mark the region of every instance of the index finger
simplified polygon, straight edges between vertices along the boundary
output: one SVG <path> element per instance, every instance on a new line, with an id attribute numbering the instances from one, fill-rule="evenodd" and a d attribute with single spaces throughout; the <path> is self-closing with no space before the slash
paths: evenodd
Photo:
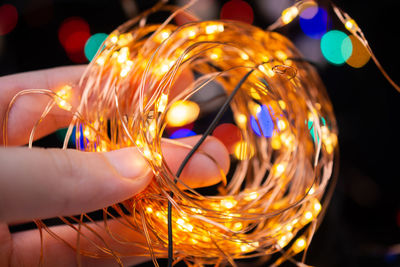
<path id="1" fill-rule="evenodd" d="M 78 104 L 80 93 L 77 85 L 86 66 L 81 65 L 77 66 L 60 67 L 5 76 L 0 78 L 0 84 L 2 92 L 0 99 L 0 122 L 3 122 L 10 102 L 15 95 L 22 90 L 31 89 L 46 89 L 55 90 L 67 84 L 73 86 L 72 94 L 70 102 L 73 106 Z M 29 94 L 21 97 L 16 101 L 10 112 L 7 130 L 9 138 L 8 141 L 9 145 L 20 145 L 27 142 L 30 132 L 49 101 L 49 98 L 34 94 Z M 43 121 L 43 126 L 38 128 L 35 136 L 39 137 L 45 136 L 59 128 L 67 126 L 71 119 L 71 112 L 58 108 L 54 108 Z M 3 141 L 3 132 L 0 130 L 0 145 Z"/>

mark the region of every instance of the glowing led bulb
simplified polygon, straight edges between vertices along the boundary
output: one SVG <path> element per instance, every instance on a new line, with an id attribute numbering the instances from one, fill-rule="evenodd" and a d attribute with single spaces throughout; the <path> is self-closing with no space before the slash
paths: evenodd
<path id="1" fill-rule="evenodd" d="M 244 225 L 240 222 L 237 222 L 233 224 L 232 229 L 234 231 L 238 231 L 242 230 L 243 226 Z"/>
<path id="2" fill-rule="evenodd" d="M 241 160 L 250 159 L 254 154 L 254 149 L 251 144 L 247 144 L 249 143 L 242 141 L 240 141 L 236 143 L 234 149 L 234 155 L 235 155 L 237 159 Z"/>
<path id="3" fill-rule="evenodd" d="M 246 53 L 242 52 L 241 51 L 240 56 L 243 60 L 248 60 L 249 58 L 249 57 Z"/>
<path id="4" fill-rule="evenodd" d="M 180 100 L 173 103 L 168 111 L 166 116 L 166 120 L 169 125 L 173 127 L 177 127 L 185 125 L 193 122 L 197 119 L 200 112 L 200 109 L 198 105 L 194 102 L 188 100 L 184 101 Z"/>
<path id="5" fill-rule="evenodd" d="M 176 221 L 178 225 L 178 227 L 179 225 L 182 230 L 192 232 L 193 228 L 193 225 L 192 225 L 184 220 L 185 219 L 180 218 Z"/>
<path id="6" fill-rule="evenodd" d="M 146 210 L 148 213 L 152 213 L 153 211 L 154 210 L 150 207 L 147 207 Z"/>
<path id="7" fill-rule="evenodd" d="M 286 24 L 290 23 L 299 13 L 298 8 L 296 6 L 292 6 L 284 10 L 283 11 L 281 17 L 283 23 Z"/>
<path id="8" fill-rule="evenodd" d="M 96 60 L 96 63 L 101 66 L 103 66 L 105 62 L 105 60 L 103 56 L 99 56 Z"/>
<path id="9" fill-rule="evenodd" d="M 71 104 L 68 101 L 70 100 L 72 92 L 72 87 L 68 85 L 65 85 L 56 92 L 57 97 L 54 98 L 55 101 L 59 107 L 65 110 L 70 111 L 72 108 Z"/>
<path id="10" fill-rule="evenodd" d="M 248 244 L 244 244 L 240 245 L 240 250 L 243 252 L 249 252 L 257 248 L 258 248 L 259 244 L 259 242 L 255 242 Z"/>
<path id="11" fill-rule="evenodd" d="M 283 120 L 278 120 L 278 123 L 277 124 L 280 131 L 281 129 L 281 131 L 286 129 L 286 122 Z"/>
<path id="12" fill-rule="evenodd" d="M 274 174 L 277 176 L 281 176 L 284 172 L 286 168 L 286 164 L 282 163 L 281 163 L 274 165 L 273 171 L 274 169 Z"/>
<path id="13" fill-rule="evenodd" d="M 232 198 L 226 198 L 222 200 L 221 200 L 220 204 L 222 205 L 220 206 L 226 207 L 224 208 L 230 209 L 234 207 L 237 203 L 237 201 Z"/>
<path id="14" fill-rule="evenodd" d="M 187 34 L 188 37 L 190 38 L 194 38 L 196 34 L 197 33 L 193 30 L 189 30 Z"/>
<path id="15" fill-rule="evenodd" d="M 345 24 L 345 28 L 351 32 L 356 31 L 358 29 L 358 25 L 357 24 L 353 19 L 350 19 L 346 21 Z"/>
<path id="16" fill-rule="evenodd" d="M 109 37 L 110 42 L 114 44 L 116 44 L 118 41 L 118 36 L 114 34 L 111 34 Z"/>
<path id="17" fill-rule="evenodd" d="M 311 221 L 313 217 L 313 215 L 311 211 L 306 211 L 308 212 L 304 213 L 304 219 L 307 221 Z"/>
<path id="18" fill-rule="evenodd" d="M 157 111 L 161 113 L 165 111 L 166 106 L 168 102 L 168 95 L 163 93 L 162 93 L 159 99 L 157 110 Z"/>
<path id="19" fill-rule="evenodd" d="M 292 248 L 295 253 L 298 253 L 305 249 L 307 243 L 306 242 L 305 238 L 304 237 L 300 237 L 294 242 L 296 243 L 294 243 Z"/>
<path id="20" fill-rule="evenodd" d="M 129 48 L 127 47 L 123 47 L 123 49 L 122 47 L 118 56 L 117 61 L 122 64 L 123 63 L 126 61 L 129 54 Z"/>
<path id="21" fill-rule="evenodd" d="M 247 118 L 246 115 L 239 113 L 241 114 L 238 114 L 235 116 L 236 122 L 240 127 L 244 127 L 245 126 L 247 122 Z"/>
<path id="22" fill-rule="evenodd" d="M 206 34 L 213 34 L 217 32 L 223 32 L 224 30 L 224 26 L 221 24 L 213 24 L 206 26 L 205 30 Z"/>
<path id="23" fill-rule="evenodd" d="M 246 201 L 251 201 L 257 199 L 259 197 L 259 193 L 254 191 L 255 192 L 251 192 L 247 194 L 244 198 Z"/>
<path id="24" fill-rule="evenodd" d="M 282 52 L 284 51 L 279 50 L 275 52 L 275 56 L 280 60 L 282 61 L 286 61 L 287 57 L 286 53 Z"/>

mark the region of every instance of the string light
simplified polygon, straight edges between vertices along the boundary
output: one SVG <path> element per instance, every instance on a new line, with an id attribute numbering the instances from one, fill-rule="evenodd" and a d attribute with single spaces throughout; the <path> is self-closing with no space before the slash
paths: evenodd
<path id="1" fill-rule="evenodd" d="M 146 18 L 153 12 L 162 11 L 163 4 L 158 6 L 121 26 L 104 41 L 104 49 L 95 56 L 82 78 L 82 98 L 69 129 L 77 128 L 76 140 L 77 148 L 86 151 L 107 151 L 136 145 L 152 168 L 156 177 L 146 190 L 126 201 L 104 209 L 105 221 L 112 217 L 124 224 L 127 235 L 121 238 L 110 229 L 106 231 L 113 240 L 113 244 L 81 235 L 99 249 L 95 252 L 81 250 L 79 244 L 65 242 L 86 256 L 98 258 L 112 256 L 121 264 L 119 257 L 137 255 L 132 246 L 143 248 L 153 259 L 157 266 L 156 257 L 165 257 L 168 251 L 168 217 L 172 223 L 172 234 L 175 240 L 173 257 L 193 264 L 216 264 L 252 256 L 271 255 L 291 244 L 294 255 L 306 249 L 315 230 L 314 226 L 321 218 L 325 202 L 324 194 L 331 178 L 337 142 L 337 128 L 331 104 L 316 72 L 301 56 L 290 41 L 278 33 L 262 30 L 251 25 L 230 21 L 192 22 L 179 27 L 167 23 L 159 25 L 146 25 Z M 202 120 L 210 114 L 208 103 L 196 103 L 193 96 L 204 88 L 207 83 L 217 82 L 228 96 L 246 73 L 252 74 L 243 82 L 230 104 L 231 124 L 240 131 L 229 143 L 233 163 L 228 176 L 223 178 L 214 195 L 204 195 L 194 189 L 185 187 L 163 160 L 161 142 L 166 126 L 179 127 Z M 309 5 L 301 5 L 307 1 L 298 1 L 295 5 L 283 11 L 281 17 L 268 29 L 275 29 L 290 23 Z M 54 93 L 45 91 L 61 109 L 72 110 L 69 86 Z M 178 92 L 174 92 L 174 85 L 182 73 L 187 70 L 196 73 L 194 80 Z M 360 37 L 360 29 L 356 23 L 341 13 L 346 28 Z M 142 235 L 146 243 L 130 240 L 128 232 Z M 75 220 L 81 226 L 72 228 L 79 231 L 88 227 L 83 221 Z M 168 213 L 168 202 L 174 212 Z M 278 259 L 282 261 L 288 258 L 284 255 Z M 19 94 L 35 92 L 31 90 Z M 309 128 L 316 134 L 314 138 Z M 66 141 L 71 136 L 67 132 Z"/>

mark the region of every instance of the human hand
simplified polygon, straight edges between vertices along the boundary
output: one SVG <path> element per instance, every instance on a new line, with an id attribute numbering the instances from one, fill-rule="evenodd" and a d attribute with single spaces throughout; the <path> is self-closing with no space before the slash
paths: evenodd
<path id="1" fill-rule="evenodd" d="M 0 266 L 36 266 L 39 262 L 41 245 L 38 230 L 23 231 L 11 234 L 8 225 L 38 219 L 72 215 L 93 211 L 125 200 L 142 191 L 151 182 L 153 175 L 148 165 L 136 148 L 128 148 L 104 153 L 84 152 L 71 149 L 64 150 L 17 147 L 0 148 Z M 23 89 L 40 88 L 55 90 L 66 84 L 77 84 L 85 66 L 65 67 L 0 77 L 0 121 L 3 121 L 8 104 L 14 95 Z M 229 155 L 223 144 L 214 138 L 208 138 L 206 142 L 201 146 L 201 150 L 211 156 L 215 161 L 200 153 L 196 153 L 187 165 L 180 177 L 188 186 L 197 187 L 215 184 L 221 180 L 220 167 L 226 173 L 229 168 Z M 9 115 L 8 130 L 8 144 L 14 146 L 23 145 L 28 139 L 31 130 L 47 103 L 49 98 L 37 95 L 25 95 L 16 101 Z M 65 244 L 44 233 L 43 237 L 45 257 L 44 266 L 71 266 L 76 264 L 76 253 Z M 41 137 L 69 124 L 72 118 L 71 113 L 55 107 L 48 115 L 37 130 L 36 137 Z M 162 146 L 163 154 L 169 167 L 175 172 L 188 152 L 188 148 L 165 142 Z M 63 239 L 71 243 L 77 238 L 76 231 L 67 226 L 56 226 L 51 229 Z M 116 263 L 109 259 L 90 259 L 82 256 L 82 265 L 108 266 Z M 78 104 L 80 93 L 75 87 L 71 101 L 74 107 Z M 123 260 L 130 265 L 144 261 L 139 257 L 131 257 Z M 194 145 L 199 137 L 182 138 L 181 143 Z M 174 87 L 183 87 L 189 82 L 181 78 Z M 110 227 L 118 231 L 118 225 L 110 221 Z M 89 242 L 81 245 L 90 247 Z M 138 234 L 137 239 L 143 238 Z M 0 140 L 3 140 L 1 132 Z"/>

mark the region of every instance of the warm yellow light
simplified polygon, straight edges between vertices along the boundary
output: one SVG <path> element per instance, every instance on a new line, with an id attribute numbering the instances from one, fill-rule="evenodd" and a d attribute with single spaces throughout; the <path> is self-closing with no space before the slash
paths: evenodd
<path id="1" fill-rule="evenodd" d="M 306 241 L 304 237 L 299 237 L 295 242 L 292 247 L 294 252 L 297 253 L 301 252 L 306 246 Z"/>
<path id="2" fill-rule="evenodd" d="M 110 39 L 111 43 L 116 44 L 118 41 L 118 36 L 114 34 L 113 34 L 109 36 L 109 41 Z"/>
<path id="3" fill-rule="evenodd" d="M 234 231 L 238 231 L 242 230 L 243 226 L 244 225 L 240 222 L 237 222 L 233 224 L 232 229 Z"/>
<path id="4" fill-rule="evenodd" d="M 122 64 L 123 63 L 126 61 L 129 55 L 129 48 L 127 47 L 122 47 L 120 50 L 120 52 L 117 59 L 118 63 Z"/>
<path id="5" fill-rule="evenodd" d="M 282 119 L 278 120 L 278 123 L 277 124 L 280 131 L 281 129 L 281 131 L 286 129 L 286 122 L 283 120 Z"/>
<path id="6" fill-rule="evenodd" d="M 282 236 L 277 242 L 277 244 L 281 247 L 279 248 L 284 248 L 290 241 L 293 237 L 293 233 L 292 232 L 288 232 L 288 233 Z"/>
<path id="7" fill-rule="evenodd" d="M 195 37 L 196 33 L 194 30 L 189 30 L 187 34 L 189 38 L 191 38 Z"/>
<path id="8" fill-rule="evenodd" d="M 242 52 L 241 51 L 240 56 L 243 60 L 248 60 L 249 58 L 249 57 L 246 53 Z"/>
<path id="9" fill-rule="evenodd" d="M 191 208 L 191 211 L 195 213 L 201 214 L 202 212 L 202 210 L 197 208 Z"/>
<path id="10" fill-rule="evenodd" d="M 271 147 L 275 150 L 277 150 L 281 148 L 281 143 L 280 138 L 278 134 L 274 134 L 271 139 Z"/>
<path id="11" fill-rule="evenodd" d="M 184 100 L 180 100 L 173 103 L 168 111 L 166 117 L 167 124 L 173 127 L 177 127 L 185 125 L 193 122 L 197 119 L 200 112 L 200 109 L 197 103 L 188 100 L 182 101 Z"/>
<path id="12" fill-rule="evenodd" d="M 240 245 L 240 250 L 243 252 L 249 252 L 257 248 L 258 248 L 259 244 L 259 242 L 255 242 L 248 244 L 244 244 Z"/>
<path id="13" fill-rule="evenodd" d="M 247 120 L 247 119 L 246 115 L 245 115 L 241 113 L 239 114 L 238 114 L 235 116 L 236 122 L 240 127 L 242 127 L 246 126 Z"/>
<path id="14" fill-rule="evenodd" d="M 54 97 L 54 99 L 57 104 L 60 108 L 65 110 L 70 111 L 72 108 L 71 104 L 69 103 L 72 93 L 72 87 L 68 85 L 66 85 L 62 87 L 56 92 L 57 97 Z"/>
<path id="15" fill-rule="evenodd" d="M 253 88 L 250 88 L 250 94 L 254 99 L 259 100 L 261 99 L 261 96 L 260 95 L 255 88 L 251 87 Z M 261 111 L 261 106 L 260 109 Z"/>
<path id="16" fill-rule="evenodd" d="M 286 164 L 282 163 L 280 163 L 275 165 L 274 166 L 274 174 L 277 176 L 281 176 L 284 172 L 286 168 Z"/>
<path id="17" fill-rule="evenodd" d="M 284 51 L 279 50 L 275 52 L 275 55 L 279 60 L 284 61 L 288 58 L 287 57 L 286 53 L 282 52 Z"/>
<path id="18" fill-rule="evenodd" d="M 226 208 L 226 209 L 230 209 L 234 207 L 235 205 L 236 207 L 237 201 L 232 198 L 224 198 L 226 199 L 222 199 L 220 203 L 221 205 L 222 206 Z"/>
<path id="19" fill-rule="evenodd" d="M 298 14 L 298 8 L 294 6 L 291 6 L 283 11 L 281 17 L 283 23 L 286 24 L 290 23 Z"/>
<path id="20" fill-rule="evenodd" d="M 216 24 L 212 24 L 207 26 L 206 26 L 205 30 L 206 34 L 213 34 L 217 32 L 218 30 L 218 25 Z"/>
<path id="21" fill-rule="evenodd" d="M 278 103 L 282 110 L 283 108 L 283 110 L 286 109 L 286 104 L 283 100 L 279 100 Z"/>
<path id="22" fill-rule="evenodd" d="M 251 201 L 257 199 L 259 195 L 259 193 L 254 191 L 255 192 L 251 192 L 247 194 L 244 198 L 246 201 Z"/>
<path id="23" fill-rule="evenodd" d="M 215 60 L 219 58 L 219 55 L 215 53 L 212 53 L 210 56 L 211 59 Z"/>
<path id="24" fill-rule="evenodd" d="M 157 106 L 157 111 L 161 113 L 165 111 L 166 106 L 168 102 L 168 95 L 163 93 L 162 93 L 159 99 L 158 108 Z"/>
<path id="25" fill-rule="evenodd" d="M 105 62 L 105 60 L 103 56 L 99 56 L 96 60 L 96 63 L 101 66 L 103 66 Z"/>
<path id="26" fill-rule="evenodd" d="M 320 203 L 316 198 L 314 201 L 313 207 L 315 215 L 316 214 L 318 214 L 321 210 L 322 207 Z"/>
<path id="27" fill-rule="evenodd" d="M 308 221 L 312 220 L 313 216 L 312 212 L 310 211 L 306 211 L 308 212 L 304 213 L 304 218 Z"/>
<path id="28" fill-rule="evenodd" d="M 357 24 L 353 19 L 350 19 L 346 21 L 345 24 L 345 28 L 350 31 L 350 32 L 355 31 L 358 29 L 358 25 Z"/>
<path id="29" fill-rule="evenodd" d="M 254 148 L 249 144 L 243 141 L 240 141 L 236 143 L 234 149 L 234 155 L 235 155 L 237 159 L 241 160 L 250 159 L 254 154 Z"/>
<path id="30" fill-rule="evenodd" d="M 150 207 L 147 207 L 146 210 L 148 213 L 152 213 L 153 211 L 154 210 Z"/>
<path id="31" fill-rule="evenodd" d="M 192 225 L 184 220 L 185 219 L 180 218 L 176 221 L 178 225 L 178 227 L 179 225 L 182 230 L 192 232 L 193 228 L 193 225 Z"/>

